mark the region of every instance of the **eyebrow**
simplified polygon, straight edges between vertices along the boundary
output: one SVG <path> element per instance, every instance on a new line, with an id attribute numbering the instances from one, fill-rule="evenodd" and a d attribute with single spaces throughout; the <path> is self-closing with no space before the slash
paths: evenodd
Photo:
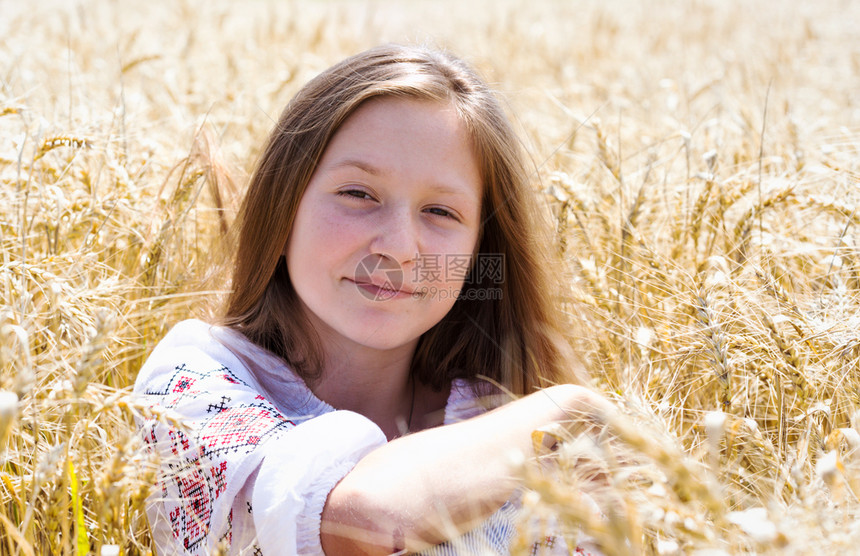
<path id="1" fill-rule="evenodd" d="M 373 175 L 380 175 L 386 173 L 380 168 L 362 160 L 349 158 L 339 161 L 332 166 L 332 169 L 337 170 L 346 167 L 354 167 L 359 169 L 366 173 Z"/>
<path id="2" fill-rule="evenodd" d="M 387 171 L 364 160 L 351 158 L 340 160 L 333 164 L 331 170 L 338 170 L 344 168 L 353 167 L 373 176 L 387 175 Z M 434 183 L 429 186 L 440 193 L 471 197 L 473 196 L 457 188 L 441 183 Z"/>

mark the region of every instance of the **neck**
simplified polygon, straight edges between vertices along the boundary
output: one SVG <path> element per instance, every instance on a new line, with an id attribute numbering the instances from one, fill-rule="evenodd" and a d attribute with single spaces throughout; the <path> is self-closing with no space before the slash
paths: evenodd
<path id="1" fill-rule="evenodd" d="M 325 364 L 320 378 L 311 388 L 315 395 L 335 408 L 353 411 L 363 415 L 376 423 L 390 439 L 404 434 L 409 426 L 410 415 L 414 409 L 414 387 L 409 372 L 415 344 L 388 350 L 379 350 L 356 345 L 344 341 L 334 342 L 321 338 L 325 347 Z"/>

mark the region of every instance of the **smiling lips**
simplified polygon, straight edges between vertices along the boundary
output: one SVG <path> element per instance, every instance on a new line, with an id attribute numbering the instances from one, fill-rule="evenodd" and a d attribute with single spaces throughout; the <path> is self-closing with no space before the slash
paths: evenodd
<path id="1" fill-rule="evenodd" d="M 392 289 L 390 282 L 377 284 L 373 281 L 354 279 L 347 279 L 352 282 L 369 293 L 380 299 L 388 299 L 410 297 L 414 296 L 414 291 L 402 288 L 398 289 Z"/>

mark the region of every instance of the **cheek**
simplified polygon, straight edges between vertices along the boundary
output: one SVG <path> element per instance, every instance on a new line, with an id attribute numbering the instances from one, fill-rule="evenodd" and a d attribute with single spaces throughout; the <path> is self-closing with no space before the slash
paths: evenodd
<path id="1" fill-rule="evenodd" d="M 286 251 L 288 268 L 294 282 L 303 281 L 309 287 L 315 287 L 313 281 L 319 282 L 333 276 L 337 277 L 353 273 L 357 262 L 357 254 L 361 249 L 362 241 L 365 231 L 352 220 L 332 211 L 311 206 L 298 214 Z"/>
<path id="2" fill-rule="evenodd" d="M 455 255 L 451 256 L 447 262 L 448 272 L 453 281 L 461 282 L 466 279 L 470 268 L 475 264 L 477 253 L 477 234 L 474 234 L 460 242 L 455 248 Z"/>
<path id="3" fill-rule="evenodd" d="M 309 274 L 315 274 L 316 267 L 322 261 L 313 255 L 328 252 L 325 247 L 332 239 L 326 235 L 326 227 L 319 224 L 319 216 L 312 205 L 304 203 L 299 207 L 286 248 L 286 257 L 288 269 L 293 282 L 301 282 Z"/>
<path id="4" fill-rule="evenodd" d="M 339 238 L 348 237 L 348 232 L 343 229 L 343 223 L 336 215 L 315 203 L 313 198 L 299 207 L 294 224 L 290 241 L 295 250 L 301 249 L 306 250 L 310 249 L 313 251 L 303 253 L 304 256 L 312 256 L 324 254 L 312 250 L 336 246 Z"/>
<path id="5" fill-rule="evenodd" d="M 430 249 L 423 252 L 416 261 L 415 266 L 412 270 L 412 280 L 432 290 L 439 288 L 445 289 L 447 296 L 451 292 L 461 289 L 469 273 L 470 268 L 476 263 L 475 244 L 471 238 L 461 238 L 457 241 L 438 243 Z"/>

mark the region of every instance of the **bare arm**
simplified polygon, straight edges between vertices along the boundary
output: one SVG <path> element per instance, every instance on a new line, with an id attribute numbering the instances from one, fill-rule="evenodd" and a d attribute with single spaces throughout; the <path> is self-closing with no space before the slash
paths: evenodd
<path id="1" fill-rule="evenodd" d="M 394 440 L 372 452 L 360 461 L 331 492 L 322 513 L 321 538 L 324 551 L 328 554 L 390 554 L 399 550 L 417 551 L 442 542 L 470 530 L 494 512 L 511 496 L 517 485 L 510 468 L 511 452 L 515 450 L 527 455 L 532 455 L 531 431 L 549 423 L 566 421 L 610 411 L 609 403 L 586 389 L 571 385 L 560 385 L 530 395 L 481 416 L 459 423 L 427 430 Z"/>

